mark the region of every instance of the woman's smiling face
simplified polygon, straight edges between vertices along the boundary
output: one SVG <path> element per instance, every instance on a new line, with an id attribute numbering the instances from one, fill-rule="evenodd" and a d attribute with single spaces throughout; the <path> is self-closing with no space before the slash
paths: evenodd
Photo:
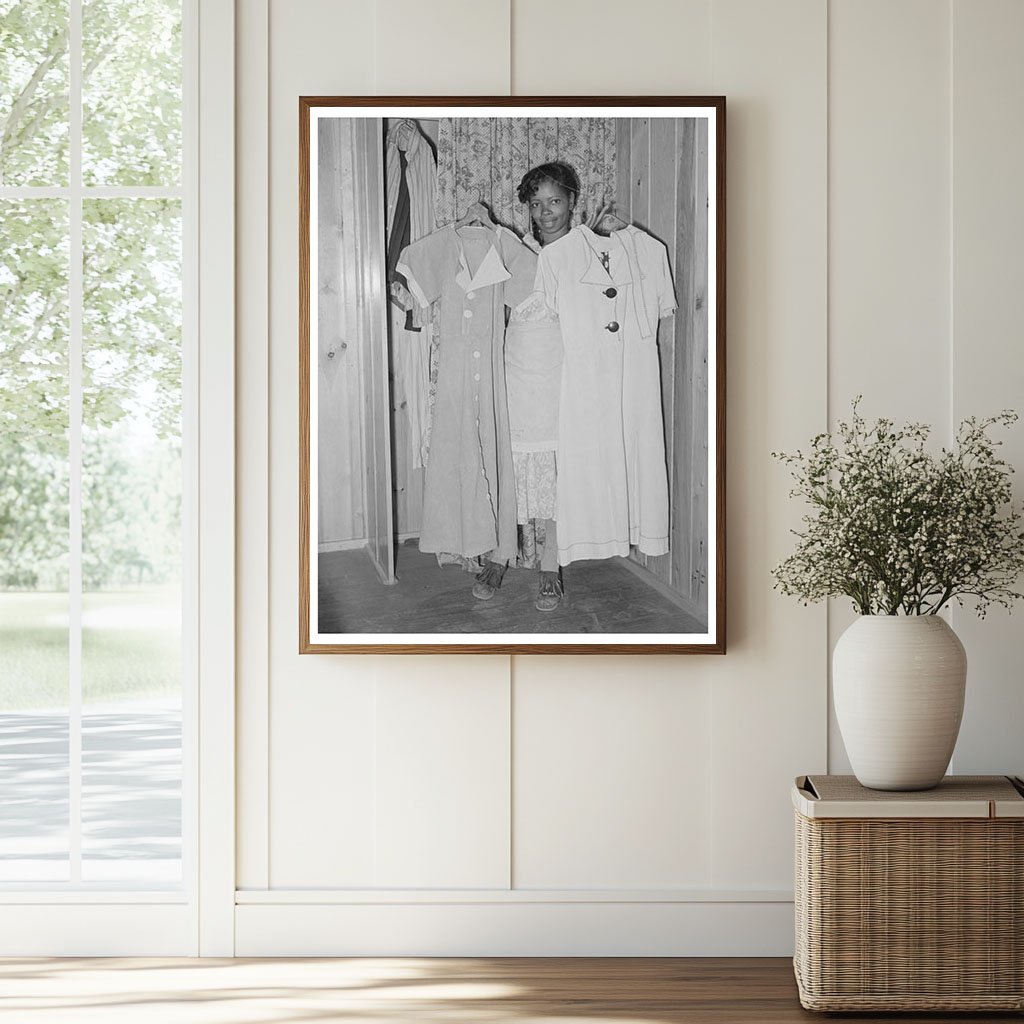
<path id="1" fill-rule="evenodd" d="M 542 242 L 552 241 L 567 233 L 569 229 L 569 222 L 574 203 L 572 195 L 563 187 L 552 181 L 547 180 L 540 183 L 536 191 L 529 201 L 530 215 L 540 234 Z"/>

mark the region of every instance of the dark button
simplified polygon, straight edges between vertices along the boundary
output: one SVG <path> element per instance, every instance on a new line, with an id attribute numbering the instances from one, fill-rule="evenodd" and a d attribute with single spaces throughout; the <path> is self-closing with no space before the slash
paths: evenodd
<path id="1" fill-rule="evenodd" d="M 605 329 L 611 332 L 611 333 L 615 333 L 619 331 L 619 322 L 613 321 L 606 325 Z"/>
<path id="2" fill-rule="evenodd" d="M 609 287 L 603 293 L 606 297 L 611 298 L 615 298 L 617 294 L 617 289 L 614 287 Z"/>

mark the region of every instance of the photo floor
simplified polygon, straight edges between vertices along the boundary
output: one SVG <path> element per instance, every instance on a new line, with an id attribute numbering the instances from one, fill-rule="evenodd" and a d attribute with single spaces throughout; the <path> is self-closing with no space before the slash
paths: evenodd
<path id="1" fill-rule="evenodd" d="M 319 626 L 321 633 L 697 633 L 705 631 L 705 624 L 688 613 L 664 586 L 643 577 L 644 570 L 621 558 L 573 563 L 562 571 L 566 594 L 557 610 L 543 613 L 534 607 L 538 582 L 537 571 L 509 568 L 500 589 L 490 601 L 479 601 L 471 595 L 474 577 L 456 565 L 439 566 L 434 555 L 420 553 L 413 540 L 398 547 L 396 554 L 397 585 L 384 586 L 364 549 L 321 554 L 319 558 Z"/>

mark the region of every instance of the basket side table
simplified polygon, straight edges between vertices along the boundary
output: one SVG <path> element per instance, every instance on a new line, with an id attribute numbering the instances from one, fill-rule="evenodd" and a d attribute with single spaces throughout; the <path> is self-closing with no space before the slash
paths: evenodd
<path id="1" fill-rule="evenodd" d="M 801 1004 L 808 1010 L 831 1011 L 1024 1010 L 1024 782 L 1007 777 L 947 777 L 936 789 L 917 793 L 893 793 L 863 789 L 851 775 L 798 777 L 792 790 L 796 832 L 796 936 L 794 966 Z"/>

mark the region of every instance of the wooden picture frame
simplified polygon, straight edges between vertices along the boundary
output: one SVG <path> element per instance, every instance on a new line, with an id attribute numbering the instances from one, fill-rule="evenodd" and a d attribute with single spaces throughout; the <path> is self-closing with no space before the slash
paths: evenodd
<path id="1" fill-rule="evenodd" d="M 725 99 L 721 97 L 301 97 L 299 101 L 299 653 L 725 653 Z M 559 317 L 563 347 L 552 369 L 550 345 L 523 371 L 505 347 L 504 325 L 527 316 Z M 573 207 L 568 224 L 520 201 L 515 187 L 528 169 L 558 159 L 577 169 L 579 185 L 532 191 Z M 519 522 L 517 547 L 499 590 L 476 586 L 473 573 L 508 539 L 507 515 L 523 520 L 527 501 L 558 513 Z M 516 567 L 534 551 L 559 560 L 565 591 L 555 611 L 539 610 L 536 570 Z M 544 453 L 518 442 L 532 430 L 531 415 L 544 422 Z M 495 548 L 480 551 L 488 508 Z M 580 286 L 579 263 L 607 301 Z M 606 315 L 605 333 L 578 326 Z M 466 218 L 472 199 L 484 203 L 483 217 Z M 527 468 L 557 466 L 556 482 Z"/>

